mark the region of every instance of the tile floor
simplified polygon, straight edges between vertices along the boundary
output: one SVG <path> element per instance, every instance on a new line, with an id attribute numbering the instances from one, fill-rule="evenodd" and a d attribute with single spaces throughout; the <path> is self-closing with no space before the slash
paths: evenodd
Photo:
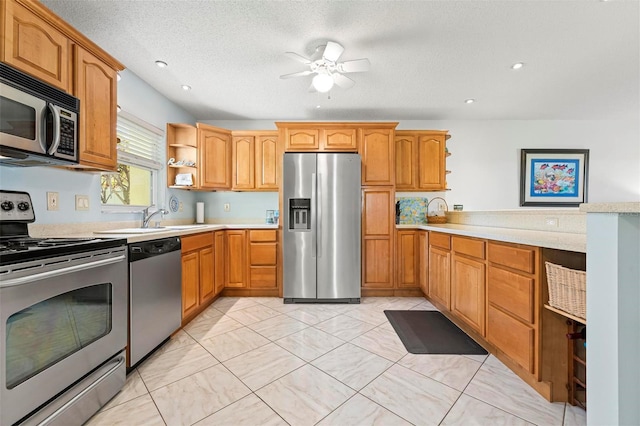
<path id="1" fill-rule="evenodd" d="M 384 309 L 399 310 L 405 309 L 432 310 L 436 309 L 424 298 L 364 298 L 360 305 L 285 305 L 279 298 L 220 298 L 128 375 L 125 388 L 89 421 L 88 425 L 288 425 L 502 425 L 586 425 L 585 411 L 563 403 L 548 403 L 493 356 L 414 355 L 407 352 L 383 313 Z"/>

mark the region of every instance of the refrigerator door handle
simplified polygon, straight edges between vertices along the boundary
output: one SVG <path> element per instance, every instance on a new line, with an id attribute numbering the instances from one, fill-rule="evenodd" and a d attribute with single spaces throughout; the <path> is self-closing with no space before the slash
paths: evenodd
<path id="1" fill-rule="evenodd" d="M 317 182 L 322 182 L 321 177 L 322 176 L 319 172 L 316 176 L 316 181 L 317 186 L 316 203 L 317 204 L 316 211 L 317 211 L 316 218 L 316 222 L 317 256 L 318 258 L 322 257 L 322 201 L 322 190 L 321 192 L 322 185 Z"/>
<path id="2" fill-rule="evenodd" d="M 317 215 L 316 211 L 317 205 L 317 196 L 316 192 L 317 186 L 317 177 L 316 173 L 312 173 L 312 185 L 311 192 L 312 190 L 311 199 L 311 217 L 307 219 L 311 221 L 311 255 L 314 259 L 317 255 L 317 232 L 315 228 L 316 224 Z"/>

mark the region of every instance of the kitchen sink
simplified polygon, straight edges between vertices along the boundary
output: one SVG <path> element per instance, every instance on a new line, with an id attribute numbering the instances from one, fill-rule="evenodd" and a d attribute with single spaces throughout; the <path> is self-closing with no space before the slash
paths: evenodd
<path id="1" fill-rule="evenodd" d="M 171 229 L 167 227 L 152 227 L 150 228 L 125 228 L 108 230 L 98 231 L 94 231 L 94 234 L 130 234 L 149 233 L 153 232 L 166 231 Z"/>

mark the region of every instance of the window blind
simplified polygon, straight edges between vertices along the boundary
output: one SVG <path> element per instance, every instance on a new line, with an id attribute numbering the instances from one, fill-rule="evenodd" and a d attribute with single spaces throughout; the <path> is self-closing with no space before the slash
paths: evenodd
<path id="1" fill-rule="evenodd" d="M 133 164 L 143 167 L 155 170 L 159 170 L 163 167 L 164 155 L 164 132 L 157 128 L 131 115 L 122 111 L 118 114 L 117 127 L 118 146 L 117 146 L 118 162 Z"/>

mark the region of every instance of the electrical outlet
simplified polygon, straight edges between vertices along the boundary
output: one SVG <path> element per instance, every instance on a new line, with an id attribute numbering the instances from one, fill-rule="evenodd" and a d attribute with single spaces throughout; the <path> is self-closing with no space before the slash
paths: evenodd
<path id="1" fill-rule="evenodd" d="M 88 211 L 89 209 L 89 197 L 86 195 L 76 195 L 75 198 L 75 210 L 78 211 Z"/>
<path id="2" fill-rule="evenodd" d="M 230 212 L 230 203 L 224 203 L 224 211 L 226 212 Z"/>
<path id="3" fill-rule="evenodd" d="M 55 211 L 59 210 L 59 193 L 57 192 L 47 192 L 47 210 Z"/>
<path id="4" fill-rule="evenodd" d="M 548 217 L 546 218 L 545 219 L 545 225 L 551 227 L 558 227 L 558 218 L 554 217 Z"/>

